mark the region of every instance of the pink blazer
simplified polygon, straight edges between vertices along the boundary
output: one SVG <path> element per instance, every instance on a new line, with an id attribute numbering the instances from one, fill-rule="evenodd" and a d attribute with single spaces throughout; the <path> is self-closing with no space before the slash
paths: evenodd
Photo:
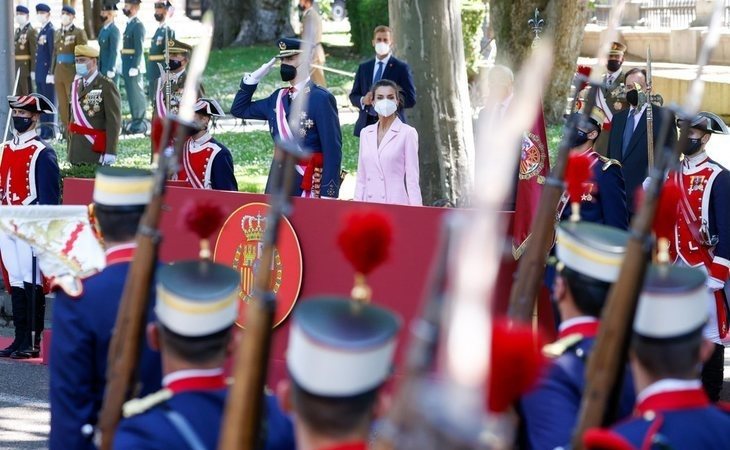
<path id="1" fill-rule="evenodd" d="M 366 127 L 361 132 L 358 164 L 355 193 L 354 199 L 361 201 L 418 206 L 422 206 L 422 200 L 419 182 L 418 141 L 418 134 L 415 128 L 403 123 L 400 119 L 396 118 L 382 140 L 379 148 L 377 144 L 377 123 Z"/>

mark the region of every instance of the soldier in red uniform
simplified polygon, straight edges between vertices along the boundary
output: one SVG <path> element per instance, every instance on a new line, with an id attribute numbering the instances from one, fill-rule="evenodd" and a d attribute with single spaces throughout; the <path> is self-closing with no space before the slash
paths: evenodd
<path id="1" fill-rule="evenodd" d="M 201 129 L 187 140 L 182 157 L 182 163 L 178 173 L 173 175 L 173 180 L 186 181 L 192 188 L 221 190 L 238 191 L 238 186 L 234 174 L 232 156 L 230 150 L 211 136 L 209 130 L 213 117 L 223 117 L 224 113 L 222 108 L 216 100 L 207 98 L 200 98 L 195 107 L 195 122 Z"/>
<path id="2" fill-rule="evenodd" d="M 36 130 L 41 114 L 55 114 L 55 108 L 48 99 L 37 93 L 19 97 L 13 96 L 8 97 L 13 119 L 13 138 L 4 143 L 0 165 L 0 205 L 58 204 L 60 197 L 60 174 L 55 151 L 37 135 Z M 37 268 L 33 274 L 33 250 L 29 245 L 11 236 L 0 233 L 0 252 L 3 264 L 8 272 L 15 330 L 14 340 L 8 347 L 0 351 L 0 357 L 26 358 L 37 357 L 39 352 L 40 336 L 44 326 L 45 299 L 40 274 Z M 35 342 L 31 342 L 31 310 L 34 311 L 35 333 Z M 36 303 L 34 310 L 29 308 L 30 303 L 34 298 Z"/>
<path id="3" fill-rule="evenodd" d="M 704 331 L 704 336 L 715 344 L 715 350 L 711 358 L 705 363 L 702 373 L 703 384 L 711 400 L 717 401 L 723 384 L 724 348 L 721 340 L 727 337 L 728 323 L 727 282 L 730 277 L 730 194 L 730 172 L 707 156 L 705 147 L 712 134 L 728 134 L 728 129 L 720 117 L 710 112 L 701 112 L 691 121 L 688 146 L 685 151 L 680 171 L 672 175 L 681 192 L 678 216 L 675 231 L 675 239 L 671 247 L 676 263 L 704 269 L 708 275 L 706 285 L 713 294 L 709 307 L 710 319 Z"/>

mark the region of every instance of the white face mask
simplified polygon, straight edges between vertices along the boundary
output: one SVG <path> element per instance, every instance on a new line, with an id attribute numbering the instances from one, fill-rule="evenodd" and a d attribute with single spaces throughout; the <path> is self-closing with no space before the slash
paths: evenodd
<path id="1" fill-rule="evenodd" d="M 61 22 L 63 26 L 67 26 L 71 24 L 72 22 L 72 18 L 70 15 L 64 14 L 61 17 Z"/>
<path id="2" fill-rule="evenodd" d="M 20 14 L 15 16 L 15 20 L 18 25 L 22 27 L 26 25 L 28 21 L 28 16 L 24 14 Z"/>
<path id="3" fill-rule="evenodd" d="M 384 56 L 390 53 L 390 45 L 384 42 L 377 42 L 374 47 L 377 55 Z"/>
<path id="4" fill-rule="evenodd" d="M 45 25 L 48 21 L 49 16 L 45 14 L 37 14 L 36 19 L 40 24 Z"/>
<path id="5" fill-rule="evenodd" d="M 382 99 L 375 102 L 374 107 L 375 111 L 382 117 L 388 117 L 394 114 L 397 109 L 397 105 L 395 101 L 388 99 Z"/>

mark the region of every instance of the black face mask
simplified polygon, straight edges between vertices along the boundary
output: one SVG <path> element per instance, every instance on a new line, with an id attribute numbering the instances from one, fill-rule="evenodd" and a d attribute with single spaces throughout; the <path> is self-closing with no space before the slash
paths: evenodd
<path id="1" fill-rule="evenodd" d="M 172 58 L 169 62 L 170 70 L 174 71 L 180 69 L 182 66 L 182 62 L 178 60 L 172 60 Z"/>
<path id="2" fill-rule="evenodd" d="M 25 132 L 30 128 L 33 123 L 33 119 L 25 117 L 13 117 L 13 126 L 16 131 L 21 134 Z"/>
<path id="3" fill-rule="evenodd" d="M 296 77 L 297 71 L 297 67 L 287 64 L 281 64 L 280 73 L 282 81 L 287 82 L 292 80 Z"/>
<path id="4" fill-rule="evenodd" d="M 699 151 L 702 145 L 701 138 L 689 138 L 687 146 L 683 152 L 684 155 L 689 156 L 693 155 Z"/>
<path id="5" fill-rule="evenodd" d="M 105 23 L 107 21 L 107 17 L 103 15 L 98 16 L 100 17 L 100 21 L 103 23 Z"/>
<path id="6" fill-rule="evenodd" d="M 123 13 L 126 17 L 130 17 L 131 13 L 131 10 L 126 8 L 122 9 Z"/>
<path id="7" fill-rule="evenodd" d="M 618 60 L 608 60 L 607 65 L 607 67 L 608 71 L 612 72 L 616 72 L 617 71 L 621 68 L 622 62 Z"/>
<path id="8" fill-rule="evenodd" d="M 579 129 L 575 129 L 574 131 L 573 138 L 571 144 L 571 148 L 579 147 L 580 146 L 584 144 L 588 141 L 588 135 L 589 134 L 584 131 Z"/>
<path id="9" fill-rule="evenodd" d="M 159 13 L 155 13 L 154 16 L 155 20 L 158 22 L 162 22 L 164 19 L 164 15 Z"/>
<path id="10" fill-rule="evenodd" d="M 637 107 L 639 102 L 639 94 L 638 90 L 634 89 L 632 89 L 626 93 L 626 99 L 629 104 L 634 107 Z"/>
<path id="11" fill-rule="evenodd" d="M 297 6 L 298 10 L 301 12 L 303 12 L 305 9 L 305 7 L 300 4 L 298 5 Z"/>

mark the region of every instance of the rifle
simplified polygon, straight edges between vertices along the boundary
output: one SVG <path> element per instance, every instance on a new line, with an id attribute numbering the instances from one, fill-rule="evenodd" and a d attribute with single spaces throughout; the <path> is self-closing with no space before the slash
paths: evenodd
<path id="1" fill-rule="evenodd" d="M 165 61 L 165 66 L 164 68 L 166 76 L 165 95 L 165 103 L 166 111 L 170 110 L 171 87 L 170 72 L 170 64 L 169 41 L 169 28 L 167 25 L 165 28 L 165 51 L 164 55 Z"/>
<path id="2" fill-rule="evenodd" d="M 653 110 L 652 97 L 653 89 L 652 66 L 651 49 L 647 46 L 647 86 L 648 84 L 647 93 L 647 108 L 646 112 L 647 116 L 646 124 L 647 136 L 648 167 L 652 167 L 654 164 L 654 141 L 653 118 Z"/>
<path id="3" fill-rule="evenodd" d="M 647 267 L 651 258 L 650 233 L 660 193 L 669 169 L 678 162 L 679 156 L 688 144 L 689 119 L 682 122 L 681 136 L 674 149 L 664 149 L 663 144 L 670 126 L 669 120 L 664 120 L 664 126 L 659 138 L 662 145 L 661 158 L 656 165 L 650 167 L 650 181 L 641 210 L 634 218 L 631 225 L 632 232 L 618 278 L 611 288 L 607 298 L 596 343 L 587 364 L 586 377 L 586 387 L 583 394 L 578 423 L 573 436 L 572 448 L 583 449 L 582 437 L 587 429 L 608 424 L 614 405 L 616 405 L 626 361 L 635 311 Z M 705 40 L 698 56 L 698 68 L 696 77 L 690 87 L 682 113 L 690 119 L 698 112 L 705 84 L 701 79 L 703 67 L 708 63 L 711 52 L 719 40 L 722 0 L 716 0 L 713 15 Z"/>
<path id="4" fill-rule="evenodd" d="M 4 143 L 7 139 L 8 132 L 10 127 L 10 123 L 12 119 L 12 109 L 9 109 L 6 121 L 3 137 L 3 141 Z M 20 67 L 16 71 L 16 75 L 14 83 L 13 94 L 14 95 L 16 94 L 19 82 L 20 72 Z M 2 149 L 0 149 L 0 158 L 2 155 Z"/>
<path id="5" fill-rule="evenodd" d="M 517 276 L 511 290 L 508 313 L 509 317 L 530 324 L 537 295 L 544 272 L 547 256 L 552 246 L 558 204 L 564 190 L 564 176 L 575 128 L 578 124 L 578 115 L 572 114 L 563 129 L 563 138 L 560 144 L 555 164 L 543 188 L 538 209 L 532 224 L 531 237 L 524 254 L 519 261 Z M 626 0 L 619 0 L 611 11 L 608 30 L 603 34 L 603 41 L 598 52 L 596 64 L 591 72 L 589 94 L 586 101 L 585 110 L 589 115 L 595 105 L 598 87 L 601 81 L 611 44 L 615 39 L 619 22 L 622 15 Z M 574 112 L 581 85 L 585 80 L 577 75 L 573 82 L 576 94 L 571 103 L 571 112 Z"/>
<path id="6" fill-rule="evenodd" d="M 512 185 L 505 173 L 513 173 L 519 152 L 496 153 L 489 163 L 477 166 L 477 180 L 489 180 L 489 189 L 477 186 L 472 199 L 476 212 L 455 212 L 447 215 L 443 224 L 441 241 L 433 268 L 428 296 L 424 301 L 421 315 L 411 324 L 411 338 L 406 361 L 406 373 L 396 401 L 377 438 L 374 449 L 484 448 L 488 443 L 483 441 L 484 424 L 489 421 L 483 407 L 481 391 L 488 377 L 491 330 L 491 306 L 487 303 L 496 279 L 501 246 L 488 243 L 501 242 L 505 226 L 498 212 Z M 524 131 L 534 119 L 537 110 L 534 98 L 538 97 L 552 66 L 550 41 L 542 40 L 523 67 L 540 68 L 521 72 L 518 80 L 525 89 L 518 90 L 498 134 L 495 126 L 480 134 L 486 139 L 478 144 L 482 151 L 503 146 L 516 149 Z M 439 347 L 446 356 L 447 372 L 440 381 L 434 381 L 431 376 Z M 470 345 L 460 346 L 464 339 L 472 339 Z"/>
<path id="7" fill-rule="evenodd" d="M 132 395 L 136 368 L 139 358 L 149 300 L 161 237 L 158 229 L 164 201 L 166 181 L 170 173 L 175 171 L 187 137 L 198 129 L 193 124 L 197 88 L 206 65 L 211 46 L 213 21 L 212 12 L 203 17 L 204 31 L 196 52 L 192 57 L 178 116 L 174 117 L 168 114 L 163 128 L 163 138 L 160 142 L 160 156 L 154 176 L 153 195 L 143 214 L 136 237 L 137 247 L 124 286 L 108 356 L 107 383 L 102 407 L 99 418 L 99 428 L 101 435 L 101 450 L 111 450 L 116 427 L 121 418 L 123 403 Z M 175 149 L 166 146 L 175 127 Z"/>
<path id="8" fill-rule="evenodd" d="M 259 270 L 255 273 L 253 299 L 247 311 L 245 330 L 245 338 L 236 351 L 233 373 L 234 382 L 228 395 L 221 427 L 219 446 L 219 450 L 253 450 L 259 448 L 263 437 L 261 433 L 265 387 L 273 326 L 273 318 L 276 307 L 276 298 L 271 289 L 272 262 L 282 216 L 291 212 L 290 195 L 295 177 L 295 162 L 300 159 L 307 159 L 308 153 L 294 140 L 276 142 L 277 153 L 284 156 L 283 165 L 273 164 L 272 180 L 275 191 L 271 198 L 271 205 L 267 219 Z M 288 120 L 294 136 L 298 136 L 299 120 L 308 103 L 308 90 L 304 89 L 294 100 L 288 116 Z M 302 73 L 309 73 L 312 53 L 311 40 L 303 40 L 302 55 L 306 55 L 298 70 Z"/>

